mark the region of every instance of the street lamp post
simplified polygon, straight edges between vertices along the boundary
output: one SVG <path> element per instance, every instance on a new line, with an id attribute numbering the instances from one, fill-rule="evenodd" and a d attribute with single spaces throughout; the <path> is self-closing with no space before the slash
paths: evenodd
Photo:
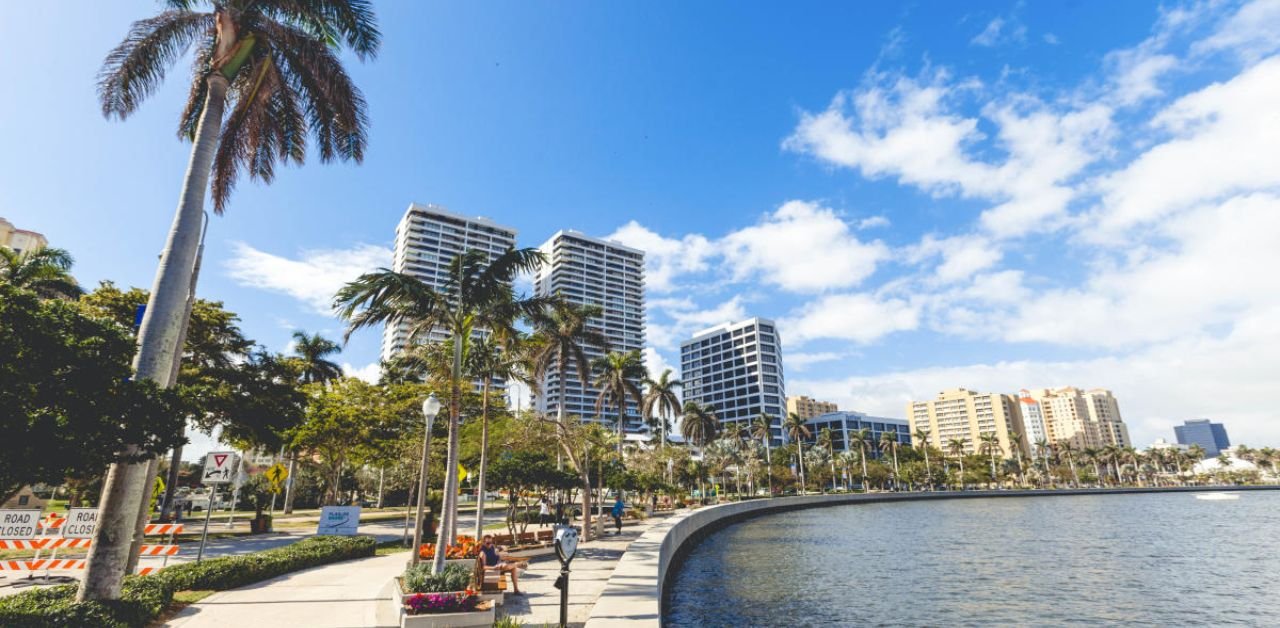
<path id="1" fill-rule="evenodd" d="M 420 551 L 424 524 L 423 519 L 425 504 L 425 494 L 427 490 L 427 477 L 429 445 L 433 423 L 442 405 L 433 393 L 423 402 L 422 409 L 426 424 L 421 464 L 417 508 L 417 517 L 414 528 L 414 536 L 412 550 L 412 565 L 417 565 L 420 561 Z"/>

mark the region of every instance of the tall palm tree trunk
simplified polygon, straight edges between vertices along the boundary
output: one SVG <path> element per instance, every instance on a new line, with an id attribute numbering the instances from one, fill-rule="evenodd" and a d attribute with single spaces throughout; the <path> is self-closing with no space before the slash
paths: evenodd
<path id="1" fill-rule="evenodd" d="M 475 537 L 477 541 L 483 537 L 483 524 L 485 503 L 487 458 L 487 450 L 489 437 L 488 432 L 490 378 L 486 377 L 482 389 L 482 427 L 480 461 L 478 473 L 477 490 L 477 507 L 475 529 Z"/>
<path id="2" fill-rule="evenodd" d="M 867 492 L 867 478 L 868 474 L 867 472 L 866 455 L 865 444 L 860 447 L 861 452 L 859 457 L 861 462 L 862 476 L 862 488 L 864 493 Z"/>
<path id="3" fill-rule="evenodd" d="M 769 496 L 773 497 L 772 482 L 771 449 L 770 439 L 767 437 L 763 439 L 766 451 L 767 479 L 769 491 Z"/>
<path id="4" fill-rule="evenodd" d="M 926 484 L 929 489 L 933 488 L 931 468 L 928 448 L 929 450 L 929 446 L 926 442 L 923 447 L 924 458 L 926 466 Z"/>
<path id="5" fill-rule="evenodd" d="M 451 381 L 449 435 L 445 472 L 444 493 L 442 503 L 442 519 L 437 539 L 436 550 L 433 562 L 432 573 L 441 573 L 445 565 L 445 548 L 454 544 L 456 537 L 456 523 L 457 515 L 459 424 L 461 388 L 460 381 L 462 370 L 462 344 L 465 340 L 461 333 L 453 333 L 454 351 Z"/>
<path id="6" fill-rule="evenodd" d="M 221 74 L 213 73 L 208 78 L 205 104 L 193 144 L 180 202 L 159 265 L 139 334 L 139 349 L 133 364 L 137 378 L 154 380 L 164 386 L 173 369 L 173 362 L 180 357 L 179 337 L 191 285 L 193 268 L 201 234 L 204 200 L 225 106 L 228 81 Z M 133 463 L 115 463 L 108 470 L 101 497 L 98 526 L 90 549 L 83 583 L 77 594 L 77 600 L 114 600 L 120 597 L 122 580 L 128 564 L 139 510 L 147 495 L 148 461 Z M 141 453 L 138 445 L 128 445 L 122 453 L 131 456 Z"/>
<path id="7" fill-rule="evenodd" d="M 894 479 L 895 489 L 899 488 L 900 471 L 898 459 L 896 450 L 898 449 L 896 443 L 891 446 L 891 449 L 893 454 L 894 468 Z"/>
<path id="8" fill-rule="evenodd" d="M 803 459 L 803 446 L 801 441 L 797 440 L 797 456 L 799 464 L 800 476 L 800 491 L 802 495 L 806 493 L 807 488 L 806 485 L 804 460 Z"/>

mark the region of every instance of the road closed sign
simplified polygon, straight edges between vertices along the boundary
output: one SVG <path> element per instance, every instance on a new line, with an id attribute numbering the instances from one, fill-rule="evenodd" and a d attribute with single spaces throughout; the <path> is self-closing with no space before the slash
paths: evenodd
<path id="1" fill-rule="evenodd" d="M 237 455 L 233 452 L 212 452 L 206 455 L 202 478 L 202 483 L 208 485 L 230 483 L 234 478 L 236 469 Z"/>
<path id="2" fill-rule="evenodd" d="M 67 538 L 92 538 L 96 530 L 99 512 L 97 508 L 71 508 L 61 529 L 62 537 Z"/>
<path id="3" fill-rule="evenodd" d="M 24 509 L 2 509 L 0 513 L 0 539 L 10 540 L 31 539 L 37 537 L 38 523 L 42 512 L 37 509 L 28 510 Z"/>

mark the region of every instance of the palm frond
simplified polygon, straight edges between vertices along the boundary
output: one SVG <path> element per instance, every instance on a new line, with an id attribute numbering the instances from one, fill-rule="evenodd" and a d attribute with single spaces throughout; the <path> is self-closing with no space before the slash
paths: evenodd
<path id="1" fill-rule="evenodd" d="M 193 59 L 192 68 L 193 79 L 190 87 L 187 101 L 180 116 L 177 135 L 182 138 L 190 141 L 194 139 L 200 119 L 204 109 L 208 86 L 206 79 L 209 72 L 210 64 L 216 46 L 216 39 L 211 32 L 196 48 Z"/>
<path id="2" fill-rule="evenodd" d="M 104 116 L 124 119 L 136 110 L 140 103 L 156 89 L 170 66 L 183 55 L 193 40 L 200 35 L 211 31 L 214 27 L 214 16 L 208 13 L 195 13 L 185 10 L 170 10 L 151 18 L 134 22 L 124 40 L 108 54 L 99 73 L 98 82 L 99 96 Z"/>
<path id="3" fill-rule="evenodd" d="M 305 31 L 328 40 L 342 38 L 362 62 L 376 56 L 381 42 L 381 35 L 377 26 L 372 4 L 369 0 L 275 0 L 264 4 L 261 12 L 273 18 L 290 22 Z"/>

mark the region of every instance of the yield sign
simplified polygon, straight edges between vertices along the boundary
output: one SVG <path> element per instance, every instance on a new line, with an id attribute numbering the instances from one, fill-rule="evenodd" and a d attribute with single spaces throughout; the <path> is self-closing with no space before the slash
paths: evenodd
<path id="1" fill-rule="evenodd" d="M 222 484 L 229 483 L 234 479 L 236 458 L 234 452 L 211 452 L 206 457 L 202 477 L 202 484 Z"/>

